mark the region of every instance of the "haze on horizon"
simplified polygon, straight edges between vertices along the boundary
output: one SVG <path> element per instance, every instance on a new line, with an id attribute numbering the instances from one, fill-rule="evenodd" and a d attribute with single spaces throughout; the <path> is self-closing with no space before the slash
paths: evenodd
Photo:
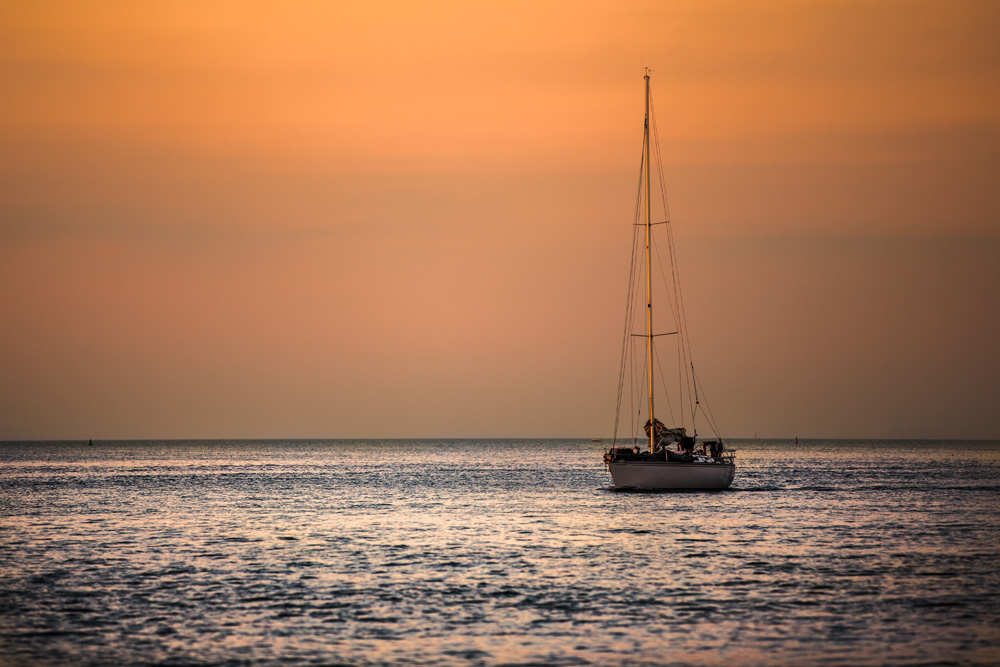
<path id="1" fill-rule="evenodd" d="M 649 65 L 694 357 L 723 435 L 738 437 L 1000 438 L 1000 187 L 1000 5 L 994 3 L 872 0 L 482 3 L 46 2 L 0 2 L 0 392 L 0 439 L 322 437 L 604 437 L 611 433 L 642 124 L 642 68 Z"/>

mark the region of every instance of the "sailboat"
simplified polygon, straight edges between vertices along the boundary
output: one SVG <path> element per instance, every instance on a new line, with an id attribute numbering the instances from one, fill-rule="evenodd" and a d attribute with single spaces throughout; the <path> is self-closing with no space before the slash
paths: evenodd
<path id="1" fill-rule="evenodd" d="M 659 490 L 723 490 L 729 488 L 735 476 L 735 451 L 726 449 L 708 405 L 699 397 L 700 386 L 691 356 L 673 240 L 658 149 L 651 155 L 651 133 L 656 135 L 655 114 L 651 115 L 650 71 L 645 71 L 645 113 L 640 190 L 635 211 L 632 265 L 619 378 L 617 406 L 613 442 L 603 457 L 616 489 Z M 654 329 L 653 253 L 655 246 L 654 229 L 666 235 L 669 273 L 659 270 L 675 328 L 672 332 Z M 656 344 L 661 337 L 676 343 L 676 354 L 663 355 L 673 364 L 678 380 L 672 401 L 662 371 L 663 362 Z M 664 220 L 654 222 L 652 216 L 650 169 L 653 158 L 657 161 Z M 627 402 L 629 406 L 631 437 L 618 437 Z M 714 438 L 698 440 L 698 419 L 705 421 L 714 433 Z M 673 425 L 667 426 L 658 416 L 656 399 L 662 397 L 667 406 L 661 415 Z M 645 333 L 630 333 L 639 318 L 645 320 Z M 640 368 L 636 343 L 642 342 L 644 361 Z M 655 369 L 660 369 L 662 392 L 657 393 Z M 624 393 L 627 378 L 634 387 L 626 402 Z M 644 437 L 640 438 L 638 429 L 644 418 Z M 645 299 L 640 293 L 645 282 Z M 644 209 L 644 222 L 639 216 Z"/>

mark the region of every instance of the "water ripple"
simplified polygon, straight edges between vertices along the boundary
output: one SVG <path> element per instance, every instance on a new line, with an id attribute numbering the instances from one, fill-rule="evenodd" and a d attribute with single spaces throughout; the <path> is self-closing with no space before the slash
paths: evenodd
<path id="1" fill-rule="evenodd" d="M 69 443 L 0 444 L 0 600 L 0 662 L 16 665 L 285 665 L 731 665 L 983 665 L 1000 663 L 1000 446 L 977 443 L 802 443 L 739 443 L 744 465 L 729 493 L 609 493 L 598 445 L 573 441 L 257 442 L 104 443 L 91 448 Z"/>

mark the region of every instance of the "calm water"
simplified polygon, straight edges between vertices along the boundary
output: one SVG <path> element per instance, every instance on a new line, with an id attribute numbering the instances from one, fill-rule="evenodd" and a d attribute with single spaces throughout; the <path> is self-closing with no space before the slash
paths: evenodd
<path id="1" fill-rule="evenodd" d="M 154 664 L 672 665 L 986 665 L 1000 662 L 1000 442 L 732 442 L 740 451 L 735 487 L 722 493 L 645 494 L 609 492 L 600 443 L 561 441 L 240 441 L 73 443 L 0 443 L 0 665 Z"/>

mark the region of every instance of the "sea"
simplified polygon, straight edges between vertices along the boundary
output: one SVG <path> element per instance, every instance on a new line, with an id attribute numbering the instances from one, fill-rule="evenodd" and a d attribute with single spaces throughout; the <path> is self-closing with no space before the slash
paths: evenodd
<path id="1" fill-rule="evenodd" d="M 601 458 L 607 443 L 580 439 L 542 440 L 266 440 L 0 442 L 0 665 L 404 665 L 443 666 L 612 665 L 737 666 L 1000 665 L 1000 441 L 729 440 L 739 463 L 734 484 L 724 492 L 616 493 Z"/>

